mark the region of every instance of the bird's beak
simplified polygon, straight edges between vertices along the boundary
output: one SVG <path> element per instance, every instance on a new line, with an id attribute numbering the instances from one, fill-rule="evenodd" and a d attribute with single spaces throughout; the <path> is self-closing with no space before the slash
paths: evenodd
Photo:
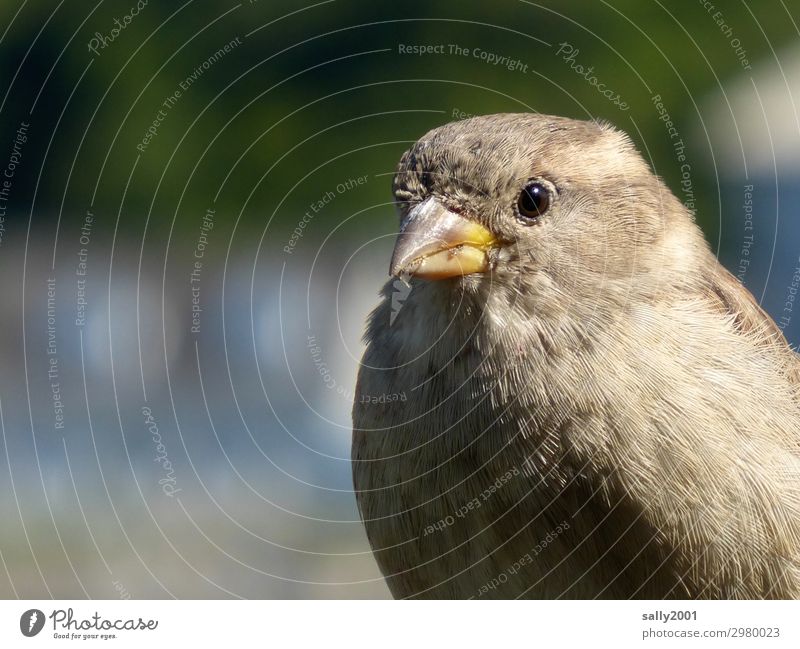
<path id="1" fill-rule="evenodd" d="M 394 276 L 407 275 L 436 280 L 488 271 L 489 266 L 488 252 L 496 243 L 494 237 L 486 228 L 447 209 L 432 197 L 430 197 L 410 211 L 402 223 L 392 257 L 390 271 Z"/>

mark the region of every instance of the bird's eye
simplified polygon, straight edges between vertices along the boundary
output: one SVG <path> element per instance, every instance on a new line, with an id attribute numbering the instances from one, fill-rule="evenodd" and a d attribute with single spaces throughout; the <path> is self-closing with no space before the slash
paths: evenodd
<path id="1" fill-rule="evenodd" d="M 543 184 L 539 182 L 531 182 L 524 188 L 520 194 L 517 205 L 519 214 L 525 221 L 533 221 L 545 213 L 550 205 L 550 194 L 548 188 Z"/>

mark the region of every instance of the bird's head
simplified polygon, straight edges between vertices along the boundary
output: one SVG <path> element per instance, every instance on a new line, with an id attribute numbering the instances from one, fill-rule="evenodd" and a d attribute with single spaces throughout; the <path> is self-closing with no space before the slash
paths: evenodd
<path id="1" fill-rule="evenodd" d="M 390 267 L 391 274 L 470 288 L 486 285 L 534 284 L 533 277 L 546 278 L 547 284 L 568 292 L 575 287 L 591 288 L 599 281 L 624 281 L 649 272 L 663 273 L 666 264 L 678 268 L 685 253 L 676 242 L 694 227 L 685 209 L 650 170 L 627 136 L 607 124 L 534 114 L 503 114 L 473 118 L 444 125 L 426 134 L 403 155 L 392 185 L 402 221 Z"/>

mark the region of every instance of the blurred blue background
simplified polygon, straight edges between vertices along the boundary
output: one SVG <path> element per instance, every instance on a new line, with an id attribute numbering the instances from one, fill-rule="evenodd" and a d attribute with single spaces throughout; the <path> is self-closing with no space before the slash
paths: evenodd
<path id="1" fill-rule="evenodd" d="M 797 200 L 800 196 L 800 8 L 797 2 L 730 3 L 588 2 L 408 2 L 392 7 L 335 0 L 324 2 L 163 3 L 124 1 L 89 3 L 10 2 L 0 6 L 0 417 L 2 436 L 0 459 L 0 596 L 29 598 L 388 597 L 358 518 L 349 474 L 350 416 L 364 321 L 385 278 L 396 225 L 390 190 L 391 173 L 405 148 L 431 127 L 469 114 L 532 111 L 608 120 L 625 130 L 677 195 L 695 208 L 698 222 L 725 265 L 739 275 L 797 345 L 800 334 L 792 283 L 800 252 Z M 404 54 L 410 45 L 437 46 L 431 53 Z"/>

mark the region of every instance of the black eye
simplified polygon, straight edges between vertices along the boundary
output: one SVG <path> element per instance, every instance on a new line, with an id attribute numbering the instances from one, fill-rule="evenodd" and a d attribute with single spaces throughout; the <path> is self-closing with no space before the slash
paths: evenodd
<path id="1" fill-rule="evenodd" d="M 550 203 L 550 194 L 548 188 L 540 182 L 531 182 L 524 188 L 520 194 L 517 205 L 520 216 L 527 220 L 536 219 L 545 213 L 549 207 Z"/>

